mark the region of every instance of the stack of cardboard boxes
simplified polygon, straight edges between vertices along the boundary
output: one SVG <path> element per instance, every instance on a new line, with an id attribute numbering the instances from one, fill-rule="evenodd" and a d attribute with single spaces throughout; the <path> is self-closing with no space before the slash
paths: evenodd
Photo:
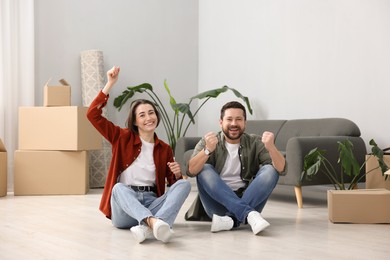
<path id="1" fill-rule="evenodd" d="M 45 85 L 44 92 L 44 107 L 19 107 L 19 146 L 14 155 L 14 195 L 49 195 L 72 194 L 86 194 L 89 189 L 89 165 L 87 151 L 102 149 L 102 137 L 89 122 L 86 117 L 87 107 L 71 106 L 71 90 L 69 84 L 61 80 L 62 86 L 51 86 Z"/>

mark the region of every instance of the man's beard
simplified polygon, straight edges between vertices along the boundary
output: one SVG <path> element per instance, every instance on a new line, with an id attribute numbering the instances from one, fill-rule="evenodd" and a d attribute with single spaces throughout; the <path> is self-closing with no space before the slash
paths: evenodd
<path id="1" fill-rule="evenodd" d="M 223 131 L 224 135 L 229 139 L 232 140 L 236 140 L 240 139 L 240 138 L 242 135 L 244 131 L 239 127 L 227 127 L 229 128 L 224 128 Z M 229 134 L 229 129 L 232 130 L 232 129 L 237 130 L 238 130 L 238 135 L 232 136 Z"/>

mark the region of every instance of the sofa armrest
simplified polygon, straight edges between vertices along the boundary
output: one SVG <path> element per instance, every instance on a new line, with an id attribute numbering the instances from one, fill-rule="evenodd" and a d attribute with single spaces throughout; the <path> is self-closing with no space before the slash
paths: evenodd
<path id="1" fill-rule="evenodd" d="M 286 148 L 286 159 L 287 169 L 284 176 L 280 179 L 280 184 L 292 185 L 295 186 L 316 185 L 333 184 L 324 174 L 317 174 L 311 181 L 305 180 L 301 180 L 301 174 L 303 170 L 303 163 L 305 155 L 309 153 L 313 149 L 317 147 L 326 151 L 325 156 L 331 163 L 336 170 L 340 169 L 340 165 L 337 163 L 339 156 L 338 145 L 337 141 L 343 141 L 348 139 L 352 142 L 354 155 L 360 165 L 364 162 L 366 153 L 366 147 L 362 137 L 340 136 L 314 136 L 312 137 L 293 137 L 288 140 Z M 349 179 L 345 177 L 346 182 L 348 183 Z"/>
<path id="2" fill-rule="evenodd" d="M 185 175 L 187 171 L 187 161 L 189 160 L 192 153 L 191 152 L 195 147 L 197 143 L 201 140 L 201 137 L 182 137 L 177 140 L 175 151 L 175 159 L 180 165 L 182 174 Z"/>

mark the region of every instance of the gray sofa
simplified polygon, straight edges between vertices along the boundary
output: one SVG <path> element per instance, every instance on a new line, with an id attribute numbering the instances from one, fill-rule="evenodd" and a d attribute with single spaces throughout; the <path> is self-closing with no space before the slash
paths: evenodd
<path id="1" fill-rule="evenodd" d="M 294 186 L 297 203 L 300 208 L 303 206 L 302 192 L 302 186 L 313 185 L 323 185 L 332 184 L 328 178 L 323 174 L 317 174 L 311 181 L 301 180 L 301 174 L 303 167 L 303 160 L 305 155 L 312 149 L 316 147 L 326 150 L 326 157 L 337 170 L 341 167 L 337 164 L 338 158 L 338 146 L 337 142 L 348 139 L 353 143 L 354 149 L 354 154 L 360 165 L 364 162 L 366 153 L 366 146 L 363 139 L 360 137 L 361 133 L 359 127 L 353 122 L 347 119 L 341 118 L 321 118 L 317 119 L 270 120 L 247 120 L 246 132 L 260 135 L 265 131 L 273 132 L 275 136 L 275 144 L 280 151 L 285 155 L 287 166 L 285 173 L 279 180 L 278 185 L 287 185 Z M 182 137 L 177 142 L 175 153 L 176 160 L 181 164 L 183 174 L 187 171 L 187 163 L 191 156 L 194 148 L 201 137 Z"/>

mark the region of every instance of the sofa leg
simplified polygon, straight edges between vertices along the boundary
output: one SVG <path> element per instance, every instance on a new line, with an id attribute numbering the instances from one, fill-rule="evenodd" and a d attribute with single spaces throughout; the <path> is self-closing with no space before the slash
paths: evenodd
<path id="1" fill-rule="evenodd" d="M 302 187 L 300 186 L 294 186 L 295 194 L 298 206 L 298 208 L 302 208 L 303 206 L 302 191 Z"/>

